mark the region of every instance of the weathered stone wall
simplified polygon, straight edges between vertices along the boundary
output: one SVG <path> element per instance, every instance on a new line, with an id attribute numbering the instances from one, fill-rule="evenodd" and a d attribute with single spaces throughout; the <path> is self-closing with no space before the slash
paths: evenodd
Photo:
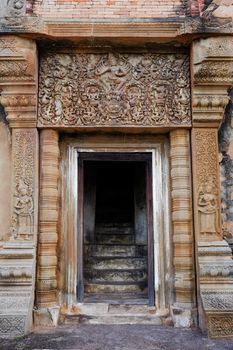
<path id="1" fill-rule="evenodd" d="M 232 88 L 228 90 L 230 100 L 226 108 L 223 121 L 220 128 L 219 133 L 219 141 L 220 159 L 221 181 L 221 208 L 223 227 L 223 233 L 226 238 L 231 245 L 233 242 L 233 176 L 233 130 L 232 126 L 233 106 L 233 90 Z"/>
<path id="2" fill-rule="evenodd" d="M 149 1 L 139 0 L 85 0 L 80 1 L 74 0 L 56 0 L 58 1 L 51 0 L 47 1 L 35 0 L 33 13 L 45 17 L 59 17 L 66 18 L 64 17 L 81 18 L 112 18 L 121 19 L 122 17 L 139 18 L 148 18 L 159 17 L 163 18 L 181 16 L 185 14 L 184 9 L 185 11 L 184 1 L 180 0 L 164 0 L 160 1 L 148 0 Z"/>
<path id="3" fill-rule="evenodd" d="M 208 20 L 212 17 L 223 19 L 226 18 L 232 18 L 233 14 L 232 4 L 233 4 L 232 0 L 160 0 L 156 1 L 152 0 L 100 0 L 50 0 L 46 1 L 36 0 L 35 1 L 27 0 L 27 13 L 31 13 L 47 18 L 55 17 L 60 18 L 70 17 L 74 18 L 113 18 L 117 20 L 124 18 L 131 18 L 135 19 L 140 18 L 147 18 L 151 19 L 156 18 L 169 18 L 189 16 L 193 17 L 200 16 Z"/>
<path id="4" fill-rule="evenodd" d="M 11 144 L 10 146 L 11 141 L 10 132 L 5 120 L 5 116 L 4 112 L 2 108 L 0 108 L 0 170 L 1 168 L 0 175 L 0 199 L 1 197 L 0 204 L 0 241 L 4 240 L 9 235 L 10 229 L 10 205 L 11 175 Z"/>

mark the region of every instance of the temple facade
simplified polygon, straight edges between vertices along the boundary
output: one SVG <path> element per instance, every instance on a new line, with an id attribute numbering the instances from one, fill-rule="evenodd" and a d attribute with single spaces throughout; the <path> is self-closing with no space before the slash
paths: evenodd
<path id="1" fill-rule="evenodd" d="M 233 0 L 168 0 L 164 1 L 120 0 L 2 0 L 0 6 L 0 277 L 0 337 L 22 336 L 37 326 L 54 327 L 58 324 L 89 323 L 143 324 L 172 325 L 176 327 L 199 327 L 211 337 L 233 337 L 233 120 Z"/>

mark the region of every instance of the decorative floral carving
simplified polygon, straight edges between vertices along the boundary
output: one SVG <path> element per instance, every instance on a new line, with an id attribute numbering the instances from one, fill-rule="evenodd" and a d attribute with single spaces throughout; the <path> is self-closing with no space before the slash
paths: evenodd
<path id="1" fill-rule="evenodd" d="M 0 277 L 3 279 L 16 278 L 31 278 L 32 276 L 32 272 L 31 268 L 25 267 L 17 267 L 3 266 L 1 267 L 0 268 Z"/>
<path id="2" fill-rule="evenodd" d="M 193 99 L 193 107 L 199 109 L 206 110 L 206 111 L 210 110 L 211 111 L 214 109 L 218 109 L 223 110 L 228 102 L 228 98 L 222 95 L 217 95 L 215 94 L 211 96 L 212 95 L 208 95 L 200 94 L 202 95 L 195 94 L 195 95 Z"/>
<path id="3" fill-rule="evenodd" d="M 231 336 L 233 335 L 233 316 L 225 314 L 209 316 L 208 319 L 208 329 L 210 336 L 216 337 Z"/>
<path id="4" fill-rule="evenodd" d="M 36 106 L 36 96 L 34 95 L 2 95 L 4 94 L 0 95 L 0 103 L 5 107 L 21 107 Z"/>
<path id="5" fill-rule="evenodd" d="M 33 174 L 34 170 L 34 159 L 35 135 L 35 131 L 15 131 L 14 148 L 14 178 L 15 184 L 14 201 L 12 223 L 12 233 L 15 238 L 25 238 L 27 239 L 32 238 L 33 232 L 33 221 L 34 205 L 33 201 L 34 183 L 34 178 Z"/>
<path id="6" fill-rule="evenodd" d="M 215 60 L 208 60 L 210 61 L 202 62 L 200 66 L 196 64 L 195 71 L 195 81 L 196 83 L 207 82 L 212 82 L 216 83 L 221 82 L 232 83 L 233 77 L 233 62 L 231 61 Z"/>
<path id="7" fill-rule="evenodd" d="M 200 267 L 200 274 L 203 278 L 203 276 L 208 276 L 216 278 L 217 276 L 220 277 L 227 277 L 231 275 L 233 275 L 233 265 L 228 263 L 228 264 L 223 265 L 223 264 L 216 265 L 212 264 L 207 265 L 201 264 Z"/>
<path id="8" fill-rule="evenodd" d="M 74 125 L 87 126 L 128 126 L 142 126 L 190 125 L 190 94 L 189 65 L 187 56 L 183 55 L 149 54 L 110 54 L 53 54 L 42 57 L 40 71 L 39 114 L 39 126 L 45 126 L 49 125 L 66 126 Z"/>

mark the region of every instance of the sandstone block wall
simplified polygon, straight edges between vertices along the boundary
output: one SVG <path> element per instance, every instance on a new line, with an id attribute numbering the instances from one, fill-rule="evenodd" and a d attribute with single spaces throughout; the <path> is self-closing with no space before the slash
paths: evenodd
<path id="1" fill-rule="evenodd" d="M 45 17 L 56 17 L 89 18 L 112 18 L 119 19 L 123 17 L 138 19 L 136 18 L 150 18 L 159 17 L 163 18 L 181 16 L 185 16 L 185 9 L 187 1 L 179 0 L 160 0 L 156 1 L 152 0 L 97 0 L 50 0 L 46 1 L 36 0 L 33 6 L 33 14 Z M 194 8 L 196 9 L 196 4 L 194 4 Z"/>

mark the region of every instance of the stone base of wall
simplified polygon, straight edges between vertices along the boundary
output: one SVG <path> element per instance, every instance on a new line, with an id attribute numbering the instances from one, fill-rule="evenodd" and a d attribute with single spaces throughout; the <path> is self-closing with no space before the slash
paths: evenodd
<path id="1" fill-rule="evenodd" d="M 0 250 L 0 337 L 12 337 L 24 335 L 32 326 L 32 310 L 34 302 L 34 295 L 33 291 L 34 279 L 34 271 L 35 267 L 34 258 L 34 246 L 32 242 L 9 241 L 2 246 Z"/>

